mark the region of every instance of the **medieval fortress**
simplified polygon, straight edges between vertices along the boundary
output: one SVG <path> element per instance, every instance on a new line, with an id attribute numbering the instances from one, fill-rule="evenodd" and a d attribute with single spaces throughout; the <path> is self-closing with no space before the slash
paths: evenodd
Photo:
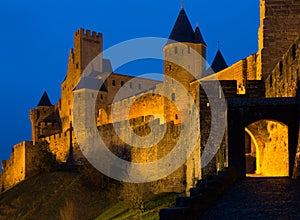
<path id="1" fill-rule="evenodd" d="M 180 10 L 178 17 L 167 42 L 163 49 L 165 59 L 164 64 L 164 77 L 181 83 L 194 99 L 200 113 L 199 123 L 200 137 L 196 147 L 187 161 L 176 171 L 164 179 L 157 181 L 158 191 L 183 191 L 194 186 L 197 180 L 204 178 L 208 175 L 216 173 L 225 167 L 232 166 L 227 127 L 221 146 L 207 167 L 201 167 L 201 157 L 210 133 L 211 119 L 210 104 L 203 88 L 197 86 L 201 80 L 205 79 L 205 83 L 211 86 L 215 86 L 215 76 L 219 81 L 223 92 L 212 99 L 217 102 L 223 94 L 226 99 L 269 98 L 281 98 L 296 97 L 297 83 L 300 78 L 299 68 L 300 64 L 300 0 L 260 0 L 260 27 L 258 31 L 258 52 L 247 57 L 228 67 L 220 49 L 209 69 L 203 59 L 196 59 L 194 51 L 206 59 L 206 43 L 198 25 L 193 28 L 184 9 Z M 182 103 L 183 99 L 172 86 L 172 81 L 168 87 L 160 81 L 112 73 L 111 61 L 100 56 L 101 72 L 110 74 L 97 94 L 96 111 L 95 117 L 99 133 L 110 150 L 123 159 L 135 162 L 151 162 L 161 159 L 169 153 L 177 142 L 181 131 L 181 125 L 185 120 L 185 115 L 180 114 L 176 105 Z M 84 70 L 91 61 L 102 52 L 102 34 L 80 28 L 74 35 L 74 45 L 69 54 L 67 75 L 61 86 L 61 99 L 53 105 L 45 91 L 37 106 L 30 110 L 30 118 L 32 125 L 32 140 L 19 143 L 14 146 L 9 160 L 2 161 L 2 172 L 0 179 L 2 190 L 6 190 L 28 177 L 34 173 L 32 153 L 35 149 L 38 142 L 47 141 L 58 162 L 81 165 L 87 162 L 81 152 L 74 134 L 72 118 L 73 102 L 76 88 Z M 247 173 L 254 173 L 267 176 L 288 176 L 291 172 L 289 164 L 294 162 L 295 158 L 291 159 L 288 155 L 288 129 L 284 124 L 266 119 L 244 126 L 245 143 L 243 147 Z M 121 107 L 118 115 L 112 120 L 111 112 L 113 107 L 126 105 L 133 97 L 128 97 L 117 102 L 113 102 L 115 95 L 124 85 L 133 94 L 140 95 L 131 107 L 129 117 L 130 124 L 136 135 L 145 136 L 150 132 L 148 125 L 152 115 L 162 115 L 153 121 L 159 132 L 165 124 L 167 129 L 161 141 L 151 148 L 141 149 L 126 145 L 118 136 L 114 130 L 112 123 L 117 123 L 121 129 L 127 119 Z M 218 122 L 226 124 L 226 115 L 221 115 Z M 155 95 L 160 90 L 166 91 L 164 96 Z M 189 141 L 189 137 L 185 137 L 184 143 Z M 191 76 L 190 71 L 196 74 Z"/>

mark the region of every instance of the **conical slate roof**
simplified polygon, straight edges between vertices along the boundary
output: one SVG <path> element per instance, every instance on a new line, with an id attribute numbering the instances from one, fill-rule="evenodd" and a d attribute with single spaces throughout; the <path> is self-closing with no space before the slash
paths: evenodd
<path id="1" fill-rule="evenodd" d="M 45 91 L 42 96 L 37 106 L 52 106 L 52 105 L 48 96 L 47 92 Z"/>
<path id="2" fill-rule="evenodd" d="M 198 24 L 197 26 L 194 34 L 194 38 L 193 42 L 195 43 L 199 43 L 200 45 L 200 43 L 206 45 L 205 41 L 204 40 L 199 27 L 198 28 Z"/>
<path id="3" fill-rule="evenodd" d="M 199 27 L 197 27 L 195 33 L 185 11 L 182 7 L 178 16 L 174 26 L 169 37 L 169 40 L 167 44 L 169 44 L 175 41 L 176 42 L 183 42 L 198 43 L 202 43 L 206 45 L 204 41 L 201 33 Z"/>
<path id="4" fill-rule="evenodd" d="M 215 73 L 220 71 L 228 67 L 228 66 L 220 50 L 219 48 L 215 57 L 211 66 L 211 68 Z"/>

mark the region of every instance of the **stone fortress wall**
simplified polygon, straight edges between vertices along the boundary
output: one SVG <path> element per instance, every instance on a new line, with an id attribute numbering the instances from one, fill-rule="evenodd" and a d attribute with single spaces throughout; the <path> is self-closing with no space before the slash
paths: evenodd
<path id="1" fill-rule="evenodd" d="M 299 40 L 293 42 L 299 34 L 300 0 L 281 1 L 275 0 L 260 0 L 261 10 L 259 36 L 259 51 L 221 71 L 215 74 L 221 82 L 226 98 L 239 96 L 254 97 L 294 97 L 299 77 Z M 100 89 L 97 99 L 96 112 L 97 124 L 100 133 L 111 149 L 124 147 L 129 148 L 115 135 L 111 122 L 118 122 L 122 128 L 123 120 L 130 119 L 132 128 L 139 134 L 143 136 L 149 132 L 148 124 L 150 115 L 155 114 L 155 123 L 158 128 L 166 123 L 168 128 L 165 137 L 157 146 L 147 149 L 130 148 L 130 160 L 141 162 L 156 160 L 166 155 L 178 139 L 181 124 L 184 120 L 173 103 L 180 102 L 182 97 L 173 97 L 172 82 L 165 87 L 159 81 L 140 79 L 132 84 L 128 81 L 134 77 L 113 73 L 104 83 L 104 87 Z M 82 156 L 76 142 L 76 138 L 72 132 L 72 114 L 74 90 L 84 69 L 92 59 L 102 52 L 102 34 L 80 29 L 74 33 L 74 49 L 70 50 L 67 75 L 61 86 L 61 98 L 56 105 L 48 107 L 41 107 L 31 110 L 32 132 L 32 142 L 23 142 L 15 146 L 9 160 L 3 161 L 1 178 L 2 188 L 6 189 L 25 179 L 34 169 L 30 167 L 30 156 L 34 150 L 34 144 L 39 141 L 45 140 L 49 143 L 51 151 L 55 154 L 59 162 L 66 162 L 69 156 L 71 146 L 75 148 L 74 159 L 81 162 Z M 168 177 L 161 181 L 161 191 L 182 191 L 187 188 L 193 186 L 195 180 L 200 179 L 204 176 L 222 169 L 222 167 L 227 166 L 227 143 L 225 135 L 221 148 L 213 160 L 206 169 L 201 170 L 200 164 L 202 151 L 209 134 L 210 118 L 209 120 L 210 111 L 209 104 L 202 90 L 195 85 L 199 82 L 191 82 L 194 78 L 187 74 L 189 68 L 193 70 L 199 70 L 198 75 L 203 76 L 206 66 L 200 59 L 195 62 L 188 63 L 185 70 L 171 62 L 165 61 L 165 74 L 181 82 L 196 100 L 200 113 L 200 122 L 201 136 L 195 151 L 185 165 Z M 262 149 L 276 141 L 286 146 L 286 136 L 279 134 L 275 122 L 268 122 L 256 126 L 266 128 L 262 132 L 266 137 L 260 137 L 253 127 L 249 126 L 249 130 L 256 135 L 257 142 L 261 144 L 259 148 L 261 156 L 267 154 Z M 175 60 L 190 60 L 189 45 L 206 58 L 206 44 L 195 45 L 187 43 L 185 45 L 169 44 L 164 49 L 166 58 Z M 129 116 L 122 107 L 138 96 L 131 95 L 112 104 L 112 100 L 119 89 L 124 86 L 129 86 L 135 94 L 141 94 L 130 109 Z M 56 111 L 60 113 L 58 123 L 43 121 Z M 109 65 L 108 61 L 99 56 L 100 62 L 99 70 L 110 73 L 105 63 Z M 120 111 L 113 120 L 110 115 L 112 107 L 118 107 Z M 166 91 L 166 97 L 153 94 L 162 92 Z M 41 111 L 43 116 L 37 116 L 37 110 Z M 205 80 L 209 80 L 212 76 L 206 76 Z M 179 72 L 184 77 L 177 77 Z M 267 165 L 271 157 L 265 161 Z M 150 93 L 142 95 L 146 91 Z M 266 141 L 262 145 L 262 139 Z M 266 165 L 261 164 L 262 169 Z M 285 56 L 283 53 L 288 50 Z"/>
<path id="2" fill-rule="evenodd" d="M 23 180 L 28 176 L 30 176 L 31 172 L 33 168 L 29 166 L 31 166 L 31 160 L 30 156 L 33 146 L 31 141 L 24 141 L 14 146 L 9 160 L 4 160 L 2 161 L 2 165 L 1 184 L 2 188 L 7 189 L 13 185 Z"/>

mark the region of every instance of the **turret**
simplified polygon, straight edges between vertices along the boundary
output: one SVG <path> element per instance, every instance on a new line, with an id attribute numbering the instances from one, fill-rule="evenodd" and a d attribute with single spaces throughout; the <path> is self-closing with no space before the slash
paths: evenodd
<path id="1" fill-rule="evenodd" d="M 171 101 L 165 104 L 165 117 L 166 121 L 174 121 L 175 124 L 184 122 L 190 111 L 190 104 L 186 95 L 188 90 L 190 92 L 190 83 L 193 81 L 202 77 L 206 70 L 206 44 L 197 23 L 195 30 L 193 28 L 183 7 L 182 7 L 170 35 L 167 43 L 163 49 L 164 55 L 164 62 L 165 86 L 166 96 Z M 184 88 L 175 86 L 175 81 L 181 84 Z M 179 109 L 183 110 L 181 115 L 178 111 Z M 176 107 L 173 107 L 175 103 Z M 174 104 L 167 104 L 172 103 Z"/>
<path id="2" fill-rule="evenodd" d="M 211 74 L 216 73 L 223 70 L 227 68 L 228 66 L 226 62 L 222 53 L 221 52 L 220 48 L 218 48 L 218 50 L 212 63 L 210 67 L 207 71 L 207 75 Z"/>
<path id="3" fill-rule="evenodd" d="M 48 95 L 46 91 L 45 91 L 42 96 L 36 108 L 30 110 L 30 118 L 32 125 L 32 140 L 34 145 L 39 139 L 39 138 L 48 136 L 57 133 L 61 131 L 61 125 L 58 111 L 56 107 L 52 105 Z"/>
<path id="4" fill-rule="evenodd" d="M 179 14 L 174 26 L 172 30 L 167 43 L 163 49 L 165 58 L 164 69 L 165 75 L 171 77 L 180 82 L 187 88 L 189 87 L 189 83 L 195 79 L 201 78 L 205 72 L 206 68 L 206 48 L 207 46 L 204 40 L 199 27 L 197 23 L 195 31 L 193 29 L 185 11 L 183 6 Z M 191 76 L 194 75 L 195 77 Z"/>

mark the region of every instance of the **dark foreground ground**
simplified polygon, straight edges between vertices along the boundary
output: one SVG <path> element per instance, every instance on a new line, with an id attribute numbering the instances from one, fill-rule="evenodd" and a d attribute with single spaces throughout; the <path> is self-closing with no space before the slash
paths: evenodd
<path id="1" fill-rule="evenodd" d="M 247 178 L 246 180 L 242 180 L 237 182 L 216 204 L 203 215 L 203 219 L 257 219 L 268 219 L 272 220 L 279 219 L 300 219 L 300 180 L 294 180 L 287 178 Z"/>

